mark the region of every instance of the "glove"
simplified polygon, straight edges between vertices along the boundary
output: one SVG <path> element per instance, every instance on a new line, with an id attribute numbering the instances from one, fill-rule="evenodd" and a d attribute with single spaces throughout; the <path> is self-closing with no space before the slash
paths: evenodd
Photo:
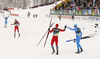
<path id="1" fill-rule="evenodd" d="M 65 25 L 64 30 L 66 30 L 66 26 Z"/>
<path id="2" fill-rule="evenodd" d="M 66 25 L 65 28 L 67 27 Z"/>
<path id="3" fill-rule="evenodd" d="M 74 43 L 76 42 L 75 40 Z"/>
<path id="4" fill-rule="evenodd" d="M 76 39 L 74 39 L 74 44 L 76 41 Z"/>
<path id="5" fill-rule="evenodd" d="M 48 30 L 50 33 L 50 28 Z"/>
<path id="6" fill-rule="evenodd" d="M 68 28 L 67 24 L 66 23 L 65 28 Z"/>

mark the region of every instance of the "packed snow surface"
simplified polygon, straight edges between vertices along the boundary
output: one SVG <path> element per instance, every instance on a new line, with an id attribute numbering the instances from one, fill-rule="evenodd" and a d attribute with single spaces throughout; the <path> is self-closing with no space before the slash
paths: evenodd
<path id="1" fill-rule="evenodd" d="M 64 18 L 62 18 L 60 22 L 58 18 L 52 18 L 52 23 L 54 23 L 54 24 L 51 28 L 51 30 L 54 26 L 55 28 L 55 24 L 59 23 L 59 28 L 64 29 L 64 26 L 67 25 L 69 27 L 73 28 L 73 25 L 76 24 L 77 24 L 79 28 L 81 28 L 83 34 L 82 35 L 83 37 L 91 34 L 95 33 L 98 35 L 94 37 L 82 40 L 81 41 L 80 43 L 84 51 L 83 52 L 79 54 L 75 54 L 75 53 L 77 50 L 76 43 L 72 42 L 66 42 L 66 40 L 74 39 L 75 37 L 75 32 L 70 30 L 67 27 L 65 32 L 60 32 L 59 35 L 59 44 L 58 42 L 59 48 L 59 55 L 53 54 L 52 56 L 51 52 L 52 54 L 51 44 L 51 40 L 53 35 L 51 32 L 47 40 L 47 42 L 45 48 L 43 48 L 44 43 L 46 38 L 46 35 L 44 38 L 39 45 L 40 46 L 36 46 L 41 39 L 42 37 L 48 29 L 51 18 L 52 17 L 47 17 L 48 14 L 49 16 L 50 10 L 51 7 L 52 9 L 53 5 L 49 5 L 51 6 L 46 6 L 33 9 L 21 10 L 15 10 L 11 11 L 12 13 L 19 14 L 19 16 L 10 16 L 8 20 L 7 28 L 4 28 L 4 24 L 5 20 L 3 17 L 3 15 L 7 16 L 10 14 L 6 12 L 4 14 L 0 14 L 0 59 L 100 59 L 100 28 L 94 28 L 96 22 L 97 23 L 100 25 L 100 21 L 95 21 L 87 20 L 79 19 L 81 20 L 75 19 L 74 21 L 70 19 Z M 18 32 L 16 38 L 14 38 L 14 26 L 10 25 L 15 22 L 14 21 L 16 18 L 20 23 L 19 29 L 20 31 L 21 36 L 22 37 L 18 38 Z M 29 12 L 31 13 L 30 17 L 27 17 L 27 13 Z M 36 19 L 35 17 L 34 19 L 33 14 L 37 14 L 38 15 Z M 55 43 L 54 46 L 55 48 Z"/>

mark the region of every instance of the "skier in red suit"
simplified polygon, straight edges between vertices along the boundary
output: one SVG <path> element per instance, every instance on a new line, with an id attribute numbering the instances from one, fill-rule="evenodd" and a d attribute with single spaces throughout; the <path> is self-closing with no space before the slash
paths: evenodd
<path id="1" fill-rule="evenodd" d="M 57 56 L 59 54 L 58 51 L 58 35 L 60 31 L 64 32 L 66 28 L 66 25 L 65 28 L 63 30 L 58 28 L 60 26 L 57 24 L 56 23 L 55 28 L 51 28 L 53 29 L 49 32 L 52 33 L 53 31 L 53 36 L 51 42 L 51 46 L 53 51 L 52 54 L 56 51 L 55 50 L 53 46 L 53 45 L 55 41 L 56 46 L 57 54 L 56 52 Z"/>
<path id="2" fill-rule="evenodd" d="M 14 24 L 10 24 L 13 25 L 15 25 L 14 32 L 14 37 L 16 37 L 16 29 L 20 38 L 19 27 L 17 27 L 21 24 L 16 20 L 18 19 L 15 19 Z"/>

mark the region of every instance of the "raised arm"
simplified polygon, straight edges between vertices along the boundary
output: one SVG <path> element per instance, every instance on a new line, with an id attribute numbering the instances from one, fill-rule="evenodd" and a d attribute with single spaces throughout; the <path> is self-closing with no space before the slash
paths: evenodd
<path id="1" fill-rule="evenodd" d="M 60 29 L 58 30 L 64 32 L 66 30 Z"/>
<path id="2" fill-rule="evenodd" d="M 9 17 L 8 15 L 7 20 Z"/>
<path id="3" fill-rule="evenodd" d="M 8 15 L 7 20 L 9 17 Z"/>
<path id="4" fill-rule="evenodd" d="M 5 18 L 4 14 L 3 17 Z"/>
<path id="5" fill-rule="evenodd" d="M 64 32 L 66 30 L 66 26 L 64 26 L 64 29 L 60 29 L 58 30 Z"/>
<path id="6" fill-rule="evenodd" d="M 69 27 L 67 28 L 74 31 L 78 31 L 77 30 L 76 28 L 74 29 L 73 29 Z"/>

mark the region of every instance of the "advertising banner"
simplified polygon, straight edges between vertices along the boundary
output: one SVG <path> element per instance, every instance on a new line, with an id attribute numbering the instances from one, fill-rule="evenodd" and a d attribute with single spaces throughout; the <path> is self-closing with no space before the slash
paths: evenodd
<path id="1" fill-rule="evenodd" d="M 92 10 L 90 8 L 88 11 L 88 15 L 91 15 L 92 14 Z"/>
<path id="2" fill-rule="evenodd" d="M 62 11 L 59 11 L 59 14 L 62 14 Z"/>
<path id="3" fill-rule="evenodd" d="M 71 10 L 69 10 L 69 14 L 72 14 Z"/>
<path id="4" fill-rule="evenodd" d="M 55 15 L 55 11 L 54 10 L 51 11 L 53 15 L 54 13 Z"/>
<path id="5" fill-rule="evenodd" d="M 87 10 L 84 10 L 84 15 L 87 15 Z"/>

